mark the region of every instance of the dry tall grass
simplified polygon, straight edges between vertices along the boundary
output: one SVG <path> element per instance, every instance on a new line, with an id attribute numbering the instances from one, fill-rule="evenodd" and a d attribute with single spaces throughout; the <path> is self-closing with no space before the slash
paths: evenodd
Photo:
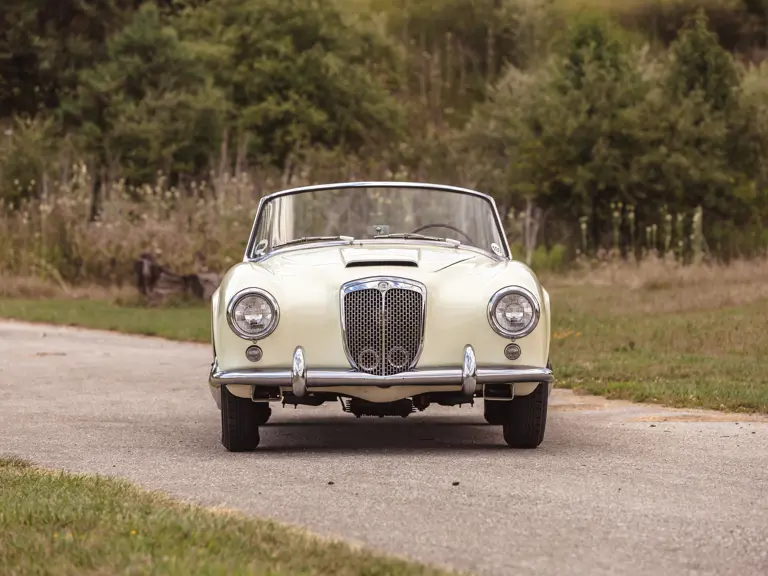
<path id="1" fill-rule="evenodd" d="M 21 277 L 2 275 L 0 279 L 0 299 L 17 298 L 31 300 L 46 299 L 97 300 L 117 304 L 126 304 L 139 303 L 139 294 L 136 288 L 127 284 L 121 285 L 107 285 L 91 283 L 79 285 L 72 285 L 67 282 L 29 276 Z"/>
<path id="2" fill-rule="evenodd" d="M 650 257 L 638 262 L 604 262 L 597 265 L 586 265 L 564 274 L 541 274 L 541 281 L 556 295 L 577 295 L 580 306 L 606 312 L 629 313 L 636 312 L 659 313 L 670 313 L 740 306 L 768 298 L 768 260 L 762 259 L 733 261 L 729 264 L 704 264 L 684 266 L 671 259 Z"/>
<path id="3" fill-rule="evenodd" d="M 97 282 L 120 285 L 131 278 L 133 263 L 142 252 L 150 252 L 175 269 L 187 271 L 223 270 L 239 259 L 253 219 L 258 201 L 265 187 L 280 188 L 269 180 L 258 183 L 246 177 L 219 179 L 212 185 L 192 183 L 183 190 L 165 184 L 161 179 L 152 187 L 130 188 L 119 182 L 107 190 L 97 220 L 91 220 L 91 177 L 81 164 L 70 181 L 58 187 L 52 186 L 49 194 L 27 202 L 19 210 L 0 206 L 0 273 L 5 276 L 40 278 L 61 286 L 77 283 Z"/>
<path id="4" fill-rule="evenodd" d="M 346 159 L 342 162 L 332 153 L 317 152 L 310 161 L 300 167 L 290 166 L 283 172 L 250 170 L 233 176 L 223 171 L 212 176 L 209 183 L 192 182 L 182 186 L 170 186 L 161 175 L 153 186 L 130 187 L 120 180 L 101 192 L 97 219 L 93 220 L 93 178 L 83 163 L 74 166 L 69 177 L 62 182 L 45 184 L 41 197 L 28 200 L 18 208 L 0 203 L 0 277 L 5 277 L 3 292 L 44 293 L 54 290 L 65 292 L 73 285 L 98 284 L 120 286 L 132 281 L 134 263 L 142 252 L 154 253 L 160 262 L 179 272 L 222 272 L 241 259 L 260 198 L 265 194 L 291 186 L 365 179 L 397 180 L 408 179 L 408 175 L 391 173 L 384 164 L 359 166 L 354 160 Z"/>
<path id="5" fill-rule="evenodd" d="M 58 287 L 65 293 L 71 285 L 98 284 L 120 286 L 132 281 L 134 263 L 142 252 L 153 253 L 161 263 L 178 272 L 222 272 L 241 259 L 260 198 L 265 194 L 288 187 L 321 183 L 363 180 L 430 180 L 429 175 L 394 172 L 383 162 L 374 163 L 339 157 L 332 152 L 316 152 L 304 165 L 290 167 L 284 172 L 250 170 L 233 177 L 222 170 L 220 175 L 213 175 L 209 184 L 192 182 L 183 186 L 171 186 L 161 176 L 153 186 L 131 187 L 120 181 L 102 191 L 97 219 L 93 220 L 93 178 L 84 164 L 76 165 L 64 183 L 47 183 L 40 198 L 30 198 L 18 208 L 0 203 L 0 276 L 27 279 L 23 281 L 6 281 L 5 294 L 12 291 L 45 293 Z M 46 280 L 46 288 L 29 278 Z"/>
<path id="6" fill-rule="evenodd" d="M 362 174 L 371 179 L 408 179 L 409 175 L 388 173 L 383 167 L 361 167 L 321 161 L 287 178 L 282 174 L 244 173 L 237 177 L 222 176 L 213 178 L 210 184 L 190 184 L 183 188 L 169 186 L 161 177 L 153 187 L 130 188 L 120 181 L 105 191 L 97 221 L 92 221 L 91 176 L 83 165 L 77 165 L 66 183 L 46 186 L 46 193 L 16 209 L 0 204 L 0 296 L 125 299 L 133 279 L 133 264 L 142 251 L 156 254 L 161 262 L 182 273 L 211 271 L 222 272 L 241 259 L 259 199 L 265 194 L 285 187 L 321 182 L 356 180 Z M 650 257 L 636 264 L 615 259 L 583 266 L 565 274 L 540 273 L 546 285 L 554 289 L 584 286 L 621 288 L 626 294 L 671 294 L 660 306 L 694 306 L 699 298 L 713 300 L 723 305 L 745 303 L 768 296 L 768 265 L 765 260 L 739 261 L 727 267 L 719 265 L 682 266 L 674 261 Z M 520 236 L 517 222 L 507 233 Z"/>

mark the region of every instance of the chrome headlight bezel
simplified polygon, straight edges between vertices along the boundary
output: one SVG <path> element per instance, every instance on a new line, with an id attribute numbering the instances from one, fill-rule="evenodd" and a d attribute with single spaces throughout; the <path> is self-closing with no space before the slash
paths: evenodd
<path id="1" fill-rule="evenodd" d="M 240 291 L 233 296 L 227 306 L 227 321 L 230 328 L 237 336 L 243 339 L 253 341 L 262 340 L 274 332 L 279 322 L 280 311 L 276 300 L 270 293 L 265 290 L 257 288 L 249 288 Z M 265 330 L 257 335 L 248 333 L 242 330 L 234 320 L 234 313 L 237 306 L 242 300 L 249 296 L 258 296 L 264 299 L 271 307 L 273 311 L 273 315 L 271 321 Z"/>
<path id="2" fill-rule="evenodd" d="M 498 290 L 490 299 L 487 310 L 487 315 L 489 323 L 494 331 L 501 336 L 510 339 L 515 339 L 524 337 L 532 333 L 538 324 L 541 312 L 539 300 L 531 291 L 519 286 L 510 286 Z M 501 299 L 510 294 L 516 294 L 522 296 L 528 300 L 531 305 L 533 312 L 533 317 L 526 327 L 517 331 L 508 331 L 497 323 L 495 316 L 495 309 Z"/>

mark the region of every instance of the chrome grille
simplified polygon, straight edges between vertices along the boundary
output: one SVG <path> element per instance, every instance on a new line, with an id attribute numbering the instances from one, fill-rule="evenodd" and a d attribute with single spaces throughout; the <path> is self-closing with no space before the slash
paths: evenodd
<path id="1" fill-rule="evenodd" d="M 411 369 L 418 359 L 422 346 L 425 303 L 425 290 L 423 285 L 404 280 L 376 278 L 350 283 L 342 287 L 342 310 L 345 345 L 350 364 L 359 371 L 379 375 L 391 375 Z"/>

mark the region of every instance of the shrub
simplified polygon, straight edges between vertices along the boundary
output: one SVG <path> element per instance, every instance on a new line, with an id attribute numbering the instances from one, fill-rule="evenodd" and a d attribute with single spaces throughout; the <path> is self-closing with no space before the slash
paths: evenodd
<path id="1" fill-rule="evenodd" d="M 0 130 L 0 201 L 16 206 L 26 198 L 44 193 L 56 165 L 60 142 L 54 136 L 55 124 L 50 117 L 40 116 L 34 118 L 26 118 L 14 117 L 4 130 Z"/>
<path id="2" fill-rule="evenodd" d="M 534 252 L 531 267 L 535 272 L 561 272 L 565 270 L 568 263 L 566 260 L 567 248 L 561 244 L 557 244 L 548 249 L 543 246 L 539 246 Z"/>

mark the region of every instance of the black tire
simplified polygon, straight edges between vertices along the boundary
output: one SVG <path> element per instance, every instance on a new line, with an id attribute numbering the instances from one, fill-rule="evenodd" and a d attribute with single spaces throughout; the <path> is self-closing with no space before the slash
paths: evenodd
<path id="1" fill-rule="evenodd" d="M 265 425 L 269 420 L 272 414 L 272 410 L 267 402 L 261 402 L 257 404 L 259 408 L 258 413 L 256 417 L 258 426 Z"/>
<path id="2" fill-rule="evenodd" d="M 252 451 L 258 447 L 260 439 L 258 426 L 268 419 L 272 409 L 265 403 L 257 403 L 248 398 L 242 398 L 235 396 L 228 391 L 226 387 L 221 388 L 221 401 L 222 443 L 225 448 L 232 452 Z"/>
<path id="3" fill-rule="evenodd" d="M 507 420 L 508 416 L 507 416 L 509 409 L 510 401 L 504 401 L 484 400 L 484 410 L 483 414 L 487 423 L 493 425 L 502 425 Z"/>
<path id="4" fill-rule="evenodd" d="M 543 440 L 546 426 L 549 387 L 548 383 L 540 383 L 532 394 L 517 397 L 510 402 L 506 402 L 509 406 L 505 422 L 503 424 L 503 437 L 510 448 L 529 449 L 537 448 Z"/>

